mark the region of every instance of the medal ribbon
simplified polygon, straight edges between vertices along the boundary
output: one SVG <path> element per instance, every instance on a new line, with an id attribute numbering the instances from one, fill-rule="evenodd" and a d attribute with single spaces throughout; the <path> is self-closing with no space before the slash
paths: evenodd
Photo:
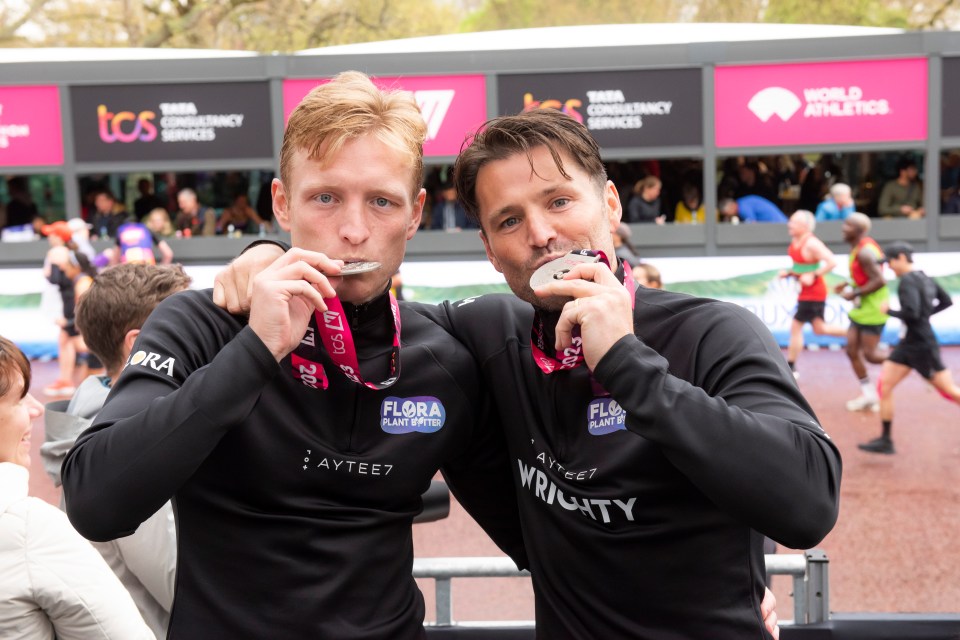
<path id="1" fill-rule="evenodd" d="M 388 378 L 378 383 L 367 381 L 362 378 L 354 340 L 340 300 L 336 297 L 323 299 L 329 309 L 325 311 L 315 310 L 313 321 L 299 347 L 291 356 L 293 375 L 305 385 L 314 388 L 326 389 L 330 384 L 317 354 L 311 353 L 316 350 L 316 336 L 318 332 L 327 353 L 345 377 L 354 382 L 375 390 L 382 390 L 394 384 L 400 376 L 400 365 L 399 360 L 401 323 L 399 306 L 393 292 L 388 292 L 394 328 L 393 344 L 390 354 L 390 372 Z M 312 358 L 301 355 L 304 351 Z"/>
<path id="2" fill-rule="evenodd" d="M 549 374 L 555 371 L 573 369 L 583 364 L 584 358 L 579 326 L 574 326 L 572 332 L 572 345 L 564 350 L 561 354 L 557 354 L 553 346 L 545 343 L 544 321 L 540 312 L 536 309 L 531 333 L 531 346 L 535 362 L 544 374 Z M 636 285 L 629 265 L 623 261 L 624 278 L 623 285 L 631 295 L 631 307 L 635 306 L 635 297 Z M 582 255 L 599 255 L 601 261 L 610 268 L 610 262 L 602 251 L 578 250 L 570 253 Z"/>

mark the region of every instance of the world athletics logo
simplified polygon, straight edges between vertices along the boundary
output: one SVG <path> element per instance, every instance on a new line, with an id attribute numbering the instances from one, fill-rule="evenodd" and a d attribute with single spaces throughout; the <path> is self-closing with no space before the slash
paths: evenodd
<path id="1" fill-rule="evenodd" d="M 390 397 L 383 400 L 381 407 L 381 427 L 384 432 L 391 434 L 403 434 L 415 432 L 428 434 L 437 432 L 443 427 L 446 417 L 445 408 L 437 398 L 429 396 L 422 396 L 407 398 Z"/>

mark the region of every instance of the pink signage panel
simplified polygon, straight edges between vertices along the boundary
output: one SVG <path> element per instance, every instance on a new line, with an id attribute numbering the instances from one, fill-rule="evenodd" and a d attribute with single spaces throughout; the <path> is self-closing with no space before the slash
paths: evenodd
<path id="1" fill-rule="evenodd" d="M 424 156 L 454 156 L 458 154 L 465 138 L 487 119 L 485 77 L 478 75 L 444 76 L 378 77 L 373 79 L 376 85 L 385 88 L 397 88 L 413 92 L 427 123 L 428 132 L 424 147 Z M 330 79 L 285 80 L 283 85 L 284 111 L 285 122 L 293 110 L 311 89 L 329 80 Z"/>
<path id="2" fill-rule="evenodd" d="M 887 60 L 717 67 L 715 71 L 715 113 L 716 143 L 718 147 L 828 144 L 923 140 L 927 137 L 928 87 L 927 59 L 922 58 Z"/>
<path id="3" fill-rule="evenodd" d="M 0 86 L 0 166 L 38 166 L 63 164 L 63 151 L 59 89 L 55 86 Z"/>

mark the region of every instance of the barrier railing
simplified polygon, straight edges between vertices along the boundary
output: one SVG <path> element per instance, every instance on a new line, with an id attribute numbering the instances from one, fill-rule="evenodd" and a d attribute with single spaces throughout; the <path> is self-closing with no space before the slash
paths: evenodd
<path id="1" fill-rule="evenodd" d="M 782 624 L 809 624 L 828 621 L 829 617 L 829 562 L 824 551 L 814 549 L 801 554 L 769 554 L 765 556 L 767 575 L 791 575 L 793 580 L 794 621 L 784 620 Z M 430 578 L 435 580 L 436 625 L 454 625 L 452 578 L 503 577 L 530 577 L 529 571 L 519 571 L 511 560 L 505 557 L 438 557 L 434 558 L 418 558 L 414 560 L 413 574 L 414 578 Z"/>

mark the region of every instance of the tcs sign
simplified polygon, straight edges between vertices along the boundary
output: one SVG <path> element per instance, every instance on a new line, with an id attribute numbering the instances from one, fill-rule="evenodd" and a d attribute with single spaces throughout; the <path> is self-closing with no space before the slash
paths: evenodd
<path id="1" fill-rule="evenodd" d="M 540 101 L 534 99 L 532 93 L 526 92 L 523 98 L 524 105 L 522 110 L 525 112 L 541 108 L 550 108 L 558 110 L 571 117 L 581 124 L 583 123 L 583 116 L 576 109 L 582 106 L 582 101 L 575 98 L 568 99 L 564 102 L 554 99 Z"/>
<path id="2" fill-rule="evenodd" d="M 110 112 L 106 105 L 100 104 L 97 109 L 99 136 L 102 141 L 106 143 L 120 142 L 127 143 L 138 141 L 149 142 L 157 138 L 157 128 L 153 121 L 156 116 L 155 112 L 146 110 L 136 114 L 130 111 Z"/>

